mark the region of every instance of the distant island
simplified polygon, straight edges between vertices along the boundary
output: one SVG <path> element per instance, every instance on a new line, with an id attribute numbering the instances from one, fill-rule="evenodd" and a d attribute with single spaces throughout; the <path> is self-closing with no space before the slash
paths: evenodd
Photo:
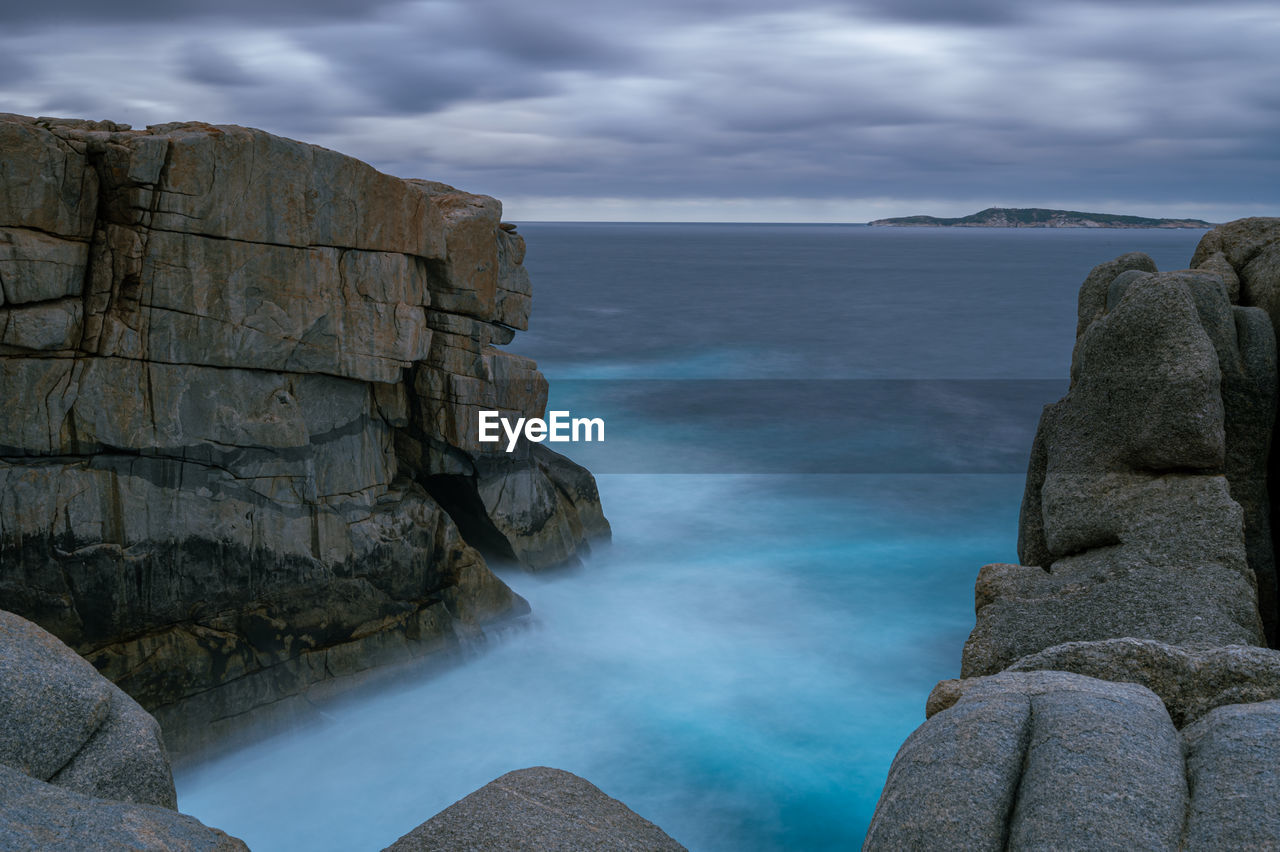
<path id="1" fill-rule="evenodd" d="M 1196 228 L 1207 229 L 1213 227 L 1211 223 L 1196 219 L 1169 219 L 1036 208 L 1002 208 L 992 207 L 964 217 L 954 218 L 943 218 L 921 215 L 881 219 L 869 222 L 871 226 L 924 227 L 992 227 L 1015 228 Z"/>

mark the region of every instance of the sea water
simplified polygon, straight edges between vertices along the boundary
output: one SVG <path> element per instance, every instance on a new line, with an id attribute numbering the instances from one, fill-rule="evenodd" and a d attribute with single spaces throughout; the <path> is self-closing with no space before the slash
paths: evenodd
<path id="1" fill-rule="evenodd" d="M 574 771 L 621 800 L 696 852 L 852 849 L 861 843 L 894 752 L 923 718 L 924 699 L 937 680 L 958 675 L 960 649 L 973 621 L 973 579 L 987 562 L 1012 561 L 1025 465 L 1040 408 L 1066 391 L 1079 284 L 1093 265 L 1127 251 L 1146 250 L 1163 270 L 1185 267 L 1201 231 L 884 229 L 852 226 L 522 223 L 535 292 L 532 328 L 510 347 L 537 360 L 551 382 L 551 407 L 606 421 L 605 442 L 556 446 L 595 472 L 615 537 L 579 570 L 542 577 L 504 570 L 502 577 L 533 605 L 526 625 L 494 636 L 471 659 L 440 671 L 403 676 L 323 705 L 324 720 L 178 772 L 180 809 L 244 839 L 258 852 L 274 850 L 377 850 L 459 798 L 510 769 L 543 764 Z"/>

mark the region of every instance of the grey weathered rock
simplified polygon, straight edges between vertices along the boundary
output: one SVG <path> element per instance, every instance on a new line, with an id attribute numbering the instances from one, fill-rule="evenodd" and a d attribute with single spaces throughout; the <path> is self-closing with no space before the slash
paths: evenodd
<path id="1" fill-rule="evenodd" d="M 1078 499 L 1082 514 L 1071 519 L 1081 540 L 1093 540 L 1093 548 L 1055 561 L 1049 570 L 1031 566 L 991 565 L 982 568 L 976 586 L 977 623 L 964 647 L 961 672 L 964 677 L 993 674 L 1025 656 L 1062 643 L 1124 637 L 1151 639 L 1171 644 L 1209 646 L 1263 643 L 1252 576 L 1245 563 L 1240 508 L 1230 500 L 1224 477 L 1170 475 L 1142 480 L 1120 475 L 1114 487 L 1097 486 L 1105 501 L 1094 501 L 1093 512 L 1087 496 Z M 1107 546 L 1097 529 L 1123 538 Z M 1060 495 L 1064 511 L 1069 499 Z"/>
<path id="2" fill-rule="evenodd" d="M 0 765 L 0 847 L 8 852 L 48 852 L 53 849 L 68 852 L 98 852 L 102 850 L 133 850 L 141 852 L 248 852 L 244 842 L 202 824 L 193 817 L 160 807 L 94 798 L 41 781 L 8 766 Z"/>
<path id="3" fill-rule="evenodd" d="M 216 720 L 304 691 L 317 680 L 456 645 L 488 621 L 520 614 L 528 607 L 490 572 L 479 550 L 536 568 L 577 559 L 593 536 L 608 535 L 590 474 L 566 461 L 551 463 L 525 445 L 513 456 L 476 441 L 476 413 L 488 407 L 519 416 L 542 416 L 547 385 L 533 361 L 496 349 L 527 325 L 530 294 L 522 237 L 500 227 L 501 203 L 438 183 L 400 180 L 335 152 L 246 128 L 187 123 L 133 130 L 113 123 L 0 116 L 0 396 L 31 402 L 0 408 L 0 601 L 61 637 L 165 721 Z M 466 540 L 450 515 L 461 505 L 474 510 L 490 539 Z M 442 509 L 439 494 L 458 496 Z"/>
<path id="4" fill-rule="evenodd" d="M 1239 304 L 1241 296 L 1239 276 L 1222 251 L 1217 251 L 1205 257 L 1198 263 L 1192 263 L 1194 268 L 1214 273 L 1220 277 L 1233 304 Z"/>
<path id="5" fill-rule="evenodd" d="M 1024 657 L 1004 670 L 1009 672 L 1062 671 L 1114 682 L 1136 683 L 1154 691 L 1164 703 L 1176 727 L 1182 728 L 1220 706 L 1280 699 L 1280 651 L 1252 646 L 1237 645 L 1206 649 L 1189 649 L 1150 640 L 1122 638 L 1097 641 L 1064 643 Z M 940 682 L 930 695 L 926 708 L 927 718 L 954 704 L 967 690 L 984 680 L 979 677 Z"/>
<path id="6" fill-rule="evenodd" d="M 1223 410 L 1218 388 L 1221 376 L 1216 350 L 1197 309 L 1195 294 L 1182 278 L 1165 273 L 1130 280 L 1116 303 L 1106 303 L 1106 312 L 1084 330 L 1077 342 L 1073 385 L 1061 408 L 1056 432 L 1049 442 L 1048 477 L 1059 471 L 1080 474 L 1119 470 L 1153 471 L 1199 469 L 1220 470 L 1224 455 Z M 1052 540 L 1052 524 L 1046 515 L 1046 529 Z M 1222 310 L 1231 310 L 1222 294 Z"/>
<path id="7" fill-rule="evenodd" d="M 1220 254 L 1235 270 L 1247 265 L 1260 251 L 1280 238 L 1280 218 L 1266 217 L 1250 217 L 1233 221 L 1216 227 L 1204 235 L 1196 248 L 1189 265 L 1193 268 L 1204 268 L 1206 264 L 1212 263 L 1215 256 Z"/>
<path id="8" fill-rule="evenodd" d="M 989 692 L 954 707 L 915 730 L 900 749 L 892 765 L 863 847 L 867 850 L 950 848 L 973 850 L 1005 850 L 1009 823 L 1031 729 L 1031 701 L 1023 692 Z"/>
<path id="9" fill-rule="evenodd" d="M 600 510 L 595 480 L 581 468 L 543 445 L 533 445 L 527 459 L 512 461 L 490 457 L 479 465 L 479 492 L 486 515 L 512 549 L 512 555 L 517 561 L 535 568 L 577 563 L 581 555 L 588 554 L 591 542 L 610 539 L 611 529 Z"/>
<path id="10" fill-rule="evenodd" d="M 1077 338 L 1081 336 L 1091 323 L 1104 313 L 1107 296 L 1112 281 L 1120 274 L 1130 270 L 1154 273 L 1158 271 L 1155 262 L 1147 255 L 1140 252 L 1132 252 L 1095 266 L 1088 275 L 1079 292 Z"/>
<path id="11" fill-rule="evenodd" d="M 1032 695 L 1032 728 L 1016 802 L 1010 819 L 1009 846 L 1016 849 L 1050 849 L 1066 841 L 1083 849 L 1177 849 L 1187 800 L 1181 746 L 1177 733 L 1158 698 L 1144 688 L 1101 681 L 1062 682 L 1071 675 L 1045 673 L 1041 693 Z"/>
<path id="12" fill-rule="evenodd" d="M 1258 598 L 1272 630 L 1276 584 L 1265 473 L 1276 400 L 1276 342 L 1265 317 L 1256 309 L 1232 307 L 1220 274 L 1202 271 L 1150 273 L 1131 257 L 1097 267 L 1081 293 L 1081 323 L 1068 396 L 1045 409 L 1031 456 L 1019 530 L 1019 557 L 1036 567 L 990 566 L 980 575 L 977 593 L 978 623 L 965 649 L 963 675 L 993 674 L 1021 657 L 1064 642 L 1133 637 L 1205 647 L 1264 643 Z"/>
<path id="13" fill-rule="evenodd" d="M 928 849 L 1051 849 L 1066 846 L 1085 849 L 1178 849 L 1187 796 L 1180 739 L 1160 700 L 1148 689 L 1132 684 L 1116 684 L 1062 672 L 1004 673 L 973 682 L 953 706 L 933 716 L 911 736 L 896 757 L 863 848 L 867 850 Z"/>
<path id="14" fill-rule="evenodd" d="M 580 777 L 561 770 L 544 767 L 535 767 L 507 773 L 437 814 L 387 848 L 387 852 L 587 852 L 627 852 L 679 852 L 685 848 L 656 826 Z"/>
<path id="15" fill-rule="evenodd" d="M 1043 489 L 1048 459 L 1047 437 L 1054 432 L 1053 424 L 1057 411 L 1057 404 L 1044 405 L 1037 428 L 1030 455 L 1018 525 L 1017 552 L 1020 563 L 1027 566 L 1047 567 L 1054 561 L 1046 540 L 1041 493 Z"/>
<path id="16" fill-rule="evenodd" d="M 85 660 L 45 630 L 13 614 L 0 610 L 0 749 L 0 762 L 40 779 L 90 796 L 176 808 L 176 795 L 158 724 L 132 699 L 100 675 Z"/>
<path id="17" fill-rule="evenodd" d="M 1232 312 L 1237 358 L 1232 358 L 1232 348 L 1220 348 L 1220 363 L 1223 369 L 1222 395 L 1224 404 L 1226 453 L 1224 470 L 1233 498 L 1242 508 L 1246 561 L 1256 576 L 1260 613 L 1268 641 L 1273 644 L 1280 642 L 1280 585 L 1278 581 L 1272 534 L 1272 509 L 1268 483 L 1268 462 L 1277 402 L 1277 363 L 1274 331 L 1267 316 L 1260 309 L 1235 307 Z"/>
<path id="18" fill-rule="evenodd" d="M 1182 732 L 1186 745 L 1186 760 L 1190 799 L 1183 848 L 1188 850 L 1209 849 L 1280 849 L 1280 700 L 1259 703 L 1237 704 L 1217 708 Z"/>
<path id="19" fill-rule="evenodd" d="M 1269 324 L 1250 317 L 1247 330 L 1237 315 L 1241 338 L 1268 340 L 1263 326 L 1279 327 L 1280 319 L 1280 218 L 1248 218 L 1219 226 L 1203 237 L 1191 261 L 1192 267 L 1218 274 L 1237 295 L 1240 305 L 1257 307 L 1268 315 Z M 1241 456 L 1253 454 L 1250 442 L 1263 442 L 1270 434 L 1241 422 L 1237 430 L 1239 454 L 1232 454 L 1229 437 L 1228 460 L 1233 491 L 1246 509 L 1246 528 L 1251 564 L 1258 573 L 1260 606 L 1271 644 L 1280 644 L 1280 602 L 1270 530 L 1276 528 L 1276 502 L 1259 471 L 1248 478 L 1241 476 Z M 1275 380 L 1260 380 L 1258 386 L 1269 391 L 1270 395 L 1259 393 L 1248 379 L 1228 384 L 1224 374 L 1224 401 L 1234 398 L 1244 403 L 1253 402 L 1255 414 L 1262 413 L 1274 399 Z M 1280 454 L 1272 452 L 1265 474 L 1272 484 L 1280 482 Z M 1252 376 L 1263 370 L 1260 356 L 1244 359 L 1245 376 Z M 1231 428 L 1231 413 L 1227 425 Z"/>

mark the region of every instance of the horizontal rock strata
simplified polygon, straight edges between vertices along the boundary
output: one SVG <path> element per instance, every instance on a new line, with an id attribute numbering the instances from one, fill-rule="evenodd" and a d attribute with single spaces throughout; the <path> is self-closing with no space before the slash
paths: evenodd
<path id="1" fill-rule="evenodd" d="M 591 474 L 540 446 L 521 445 L 512 455 L 478 443 L 477 412 L 491 408 L 512 416 L 542 416 L 548 386 L 532 361 L 499 349 L 527 326 L 531 294 L 521 236 L 500 224 L 501 204 L 433 182 L 400 180 L 340 154 L 255 130 L 190 123 L 133 130 L 117 124 L 0 115 L 0 391 L 9 404 L 0 409 L 0 605 L 46 626 L 162 719 L 168 732 L 184 717 L 198 727 L 302 691 L 318 680 L 456 645 L 489 621 L 522 613 L 527 607 L 487 568 L 486 555 L 538 569 L 574 562 L 608 531 Z"/>
<path id="2" fill-rule="evenodd" d="M 1154 849 L 1275 848 L 1280 845 L 1280 790 L 1274 770 L 1280 731 L 1280 651 L 1272 650 L 1280 626 L 1273 538 L 1277 455 L 1270 446 L 1277 401 L 1276 324 L 1280 318 L 1280 219 L 1248 219 L 1206 233 L 1187 270 L 1160 273 L 1145 255 L 1129 254 L 1095 267 L 1080 290 L 1078 330 L 1068 395 L 1045 409 L 1031 454 L 1018 538 L 1019 565 L 987 565 L 979 574 L 975 593 L 976 625 L 964 647 L 960 679 L 940 682 L 928 699 L 926 723 L 906 741 L 894 763 L 863 848 Z"/>

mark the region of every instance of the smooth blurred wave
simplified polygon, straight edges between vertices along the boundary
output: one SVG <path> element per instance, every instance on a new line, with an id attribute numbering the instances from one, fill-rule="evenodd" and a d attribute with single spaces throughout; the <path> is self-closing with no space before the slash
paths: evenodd
<path id="1" fill-rule="evenodd" d="M 258 852 L 277 850 L 377 850 L 470 791 L 513 768 L 546 763 L 581 774 L 698 852 L 850 849 L 860 845 L 893 754 L 923 718 L 924 699 L 936 681 L 957 674 L 961 645 L 973 622 L 973 579 L 982 563 L 1012 560 L 1025 463 L 1040 407 L 1064 393 L 1075 324 L 1075 290 L 1092 265 L 1129 250 L 1148 250 L 1163 269 L 1186 263 L 1199 232 L 907 230 L 815 226 L 523 225 L 536 292 L 532 332 L 518 336 L 512 350 L 537 358 L 552 383 L 551 407 L 607 419 L 604 444 L 554 445 L 595 471 L 616 538 L 576 572 L 549 576 L 502 574 L 534 608 L 524 625 L 499 632 L 461 666 L 413 674 L 321 704 L 321 722 L 182 770 L 177 779 L 181 809 L 246 840 Z"/>

